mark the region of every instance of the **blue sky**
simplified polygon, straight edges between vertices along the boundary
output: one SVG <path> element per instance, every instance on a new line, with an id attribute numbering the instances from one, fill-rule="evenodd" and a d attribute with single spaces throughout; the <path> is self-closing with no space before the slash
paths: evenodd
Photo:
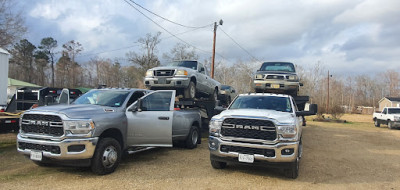
<path id="1" fill-rule="evenodd" d="M 334 0 L 330 1 L 310 0 L 272 0 L 268 1 L 260 0 L 245 1 L 233 0 L 182 0 L 178 1 L 164 0 L 151 1 L 135 1 L 140 5 L 162 16 L 179 23 L 191 26 L 203 26 L 222 19 L 224 22 L 217 32 L 217 53 L 223 57 L 217 56 L 216 61 L 234 62 L 238 60 L 247 61 L 251 60 L 250 56 L 231 41 L 220 29 L 223 30 L 260 61 L 289 61 L 306 68 L 310 67 L 320 60 L 326 68 L 337 74 L 366 74 L 383 72 L 389 69 L 400 70 L 400 1 L 394 0 Z M 117 58 L 125 58 L 125 54 L 129 51 L 138 51 L 139 47 L 135 45 L 139 37 L 143 37 L 147 33 L 162 32 L 161 41 L 158 50 L 160 59 L 163 52 L 168 52 L 179 40 L 175 38 L 166 38 L 171 36 L 131 7 L 125 0 L 71 0 L 67 1 L 50 0 L 18 1 L 19 5 L 24 11 L 28 32 L 25 37 L 37 46 L 41 39 L 49 36 L 58 40 L 60 46 L 70 40 L 79 41 L 85 49 L 77 61 L 84 62 L 95 56 L 112 59 Z M 207 52 L 197 51 L 201 60 L 211 57 L 213 31 L 212 26 L 179 35 L 181 39 Z M 147 15 L 172 33 L 176 34 L 191 30 L 165 21 L 144 11 Z M 262 64 L 256 62 L 251 64 Z M 117 51 L 110 50 L 121 49 Z"/>

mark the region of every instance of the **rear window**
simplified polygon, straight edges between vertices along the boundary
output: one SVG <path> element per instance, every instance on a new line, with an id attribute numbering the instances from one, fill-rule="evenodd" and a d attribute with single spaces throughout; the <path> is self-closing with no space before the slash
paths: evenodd
<path id="1" fill-rule="evenodd" d="M 239 96 L 234 101 L 229 109 L 262 109 L 279 111 L 284 112 L 292 112 L 292 108 L 289 97 L 266 96 Z"/>
<path id="2" fill-rule="evenodd" d="M 295 72 L 295 68 L 293 64 L 292 63 L 278 62 L 266 62 L 261 66 L 260 71 L 274 71 L 291 72 Z"/>

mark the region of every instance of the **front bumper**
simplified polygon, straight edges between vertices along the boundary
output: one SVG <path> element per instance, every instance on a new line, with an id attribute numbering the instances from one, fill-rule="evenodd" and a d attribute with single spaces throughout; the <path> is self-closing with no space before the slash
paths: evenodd
<path id="1" fill-rule="evenodd" d="M 28 156 L 31 154 L 31 151 L 41 151 L 44 158 L 49 158 L 63 160 L 74 160 L 87 159 L 92 158 L 98 141 L 98 137 L 91 138 L 71 139 L 65 139 L 61 141 L 41 140 L 22 137 L 19 133 L 17 139 L 17 148 L 18 152 Z M 70 147 L 82 147 L 84 146 L 83 150 L 78 150 Z M 52 148 L 57 149 L 57 151 L 49 150 L 48 151 L 47 146 Z"/>
<path id="2" fill-rule="evenodd" d="M 253 88 L 257 90 L 267 90 L 284 91 L 288 91 L 293 90 L 291 91 L 297 90 L 299 86 L 299 82 L 293 82 L 282 80 L 253 80 Z"/>
<path id="3" fill-rule="evenodd" d="M 171 77 L 170 78 L 166 77 L 156 77 L 148 78 L 146 77 L 144 81 L 146 87 L 149 87 L 153 89 L 165 89 L 170 88 L 168 89 L 175 88 L 186 88 L 188 87 L 190 82 L 189 78 L 185 78 Z"/>
<path id="4" fill-rule="evenodd" d="M 218 161 L 231 162 L 239 162 L 238 160 L 239 154 L 252 154 L 251 151 L 254 151 L 254 164 L 268 165 L 280 163 L 287 163 L 294 162 L 298 154 L 299 142 L 281 142 L 273 145 L 261 144 L 256 144 L 239 142 L 223 141 L 217 137 L 209 136 L 209 147 L 211 158 Z M 228 146 L 232 147 L 236 147 L 235 149 L 239 151 L 231 151 L 227 150 L 221 151 L 222 146 L 224 147 Z M 291 150 L 290 154 L 285 155 L 281 154 L 287 150 Z M 258 153 L 261 152 L 269 152 L 268 155 Z M 241 150 L 246 150 L 246 152 L 239 152 Z M 275 154 L 271 154 L 272 151 Z"/>

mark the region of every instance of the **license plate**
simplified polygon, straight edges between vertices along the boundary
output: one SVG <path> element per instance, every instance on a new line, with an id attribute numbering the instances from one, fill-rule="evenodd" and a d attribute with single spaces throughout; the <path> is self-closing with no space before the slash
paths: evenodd
<path id="1" fill-rule="evenodd" d="M 158 81 L 159 84 L 165 84 L 166 83 L 166 79 L 164 78 L 159 78 Z"/>
<path id="2" fill-rule="evenodd" d="M 272 88 L 280 88 L 280 85 L 278 84 L 272 84 Z"/>
<path id="3" fill-rule="evenodd" d="M 254 155 L 244 154 L 239 154 L 238 161 L 239 159 L 239 162 L 253 163 L 254 161 Z"/>
<path id="4" fill-rule="evenodd" d="M 31 160 L 40 161 L 42 160 L 42 152 L 40 151 L 31 151 L 30 158 Z"/>
<path id="5" fill-rule="evenodd" d="M 262 84 L 258 83 L 254 85 L 258 86 L 262 86 Z"/>

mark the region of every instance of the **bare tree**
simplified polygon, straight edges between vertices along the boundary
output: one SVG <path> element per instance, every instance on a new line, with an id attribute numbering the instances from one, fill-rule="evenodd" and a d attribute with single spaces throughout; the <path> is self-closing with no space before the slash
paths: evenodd
<path id="1" fill-rule="evenodd" d="M 12 44 L 17 40 L 25 33 L 27 29 L 24 25 L 24 21 L 22 16 L 22 12 L 13 12 L 15 9 L 16 2 L 12 0 L 0 0 L 0 47 L 6 47 Z"/>
<path id="2" fill-rule="evenodd" d="M 36 48 L 32 43 L 25 39 L 24 39 L 17 43 L 11 51 L 12 57 L 9 63 L 18 65 L 20 69 L 20 73 L 18 73 L 17 79 L 23 80 L 32 83 L 34 82 L 35 67 L 34 66 L 34 52 Z"/>
<path id="3" fill-rule="evenodd" d="M 163 58 L 169 61 L 176 60 L 198 60 L 199 58 L 199 57 L 194 49 L 195 48 L 187 44 L 178 43 L 170 50 L 170 54 L 165 53 L 163 54 Z"/>
<path id="4" fill-rule="evenodd" d="M 137 42 L 141 44 L 142 49 L 142 53 L 140 54 L 139 54 L 135 52 L 128 52 L 126 55 L 128 59 L 128 61 L 132 63 L 140 72 L 138 73 L 141 79 L 142 78 L 143 78 L 146 71 L 147 70 L 149 69 L 160 65 L 160 62 L 156 54 L 157 52 L 157 45 L 161 42 L 159 38 L 161 34 L 161 32 L 157 32 L 154 36 L 149 33 L 143 38 L 140 38 Z"/>
<path id="5" fill-rule="evenodd" d="M 43 38 L 39 47 L 39 49 L 45 53 L 49 59 L 46 61 L 50 61 L 51 65 L 51 86 L 54 87 L 54 61 L 55 51 L 54 53 L 56 46 L 57 48 L 57 40 L 56 40 L 51 37 L 46 37 L 48 38 Z"/>

